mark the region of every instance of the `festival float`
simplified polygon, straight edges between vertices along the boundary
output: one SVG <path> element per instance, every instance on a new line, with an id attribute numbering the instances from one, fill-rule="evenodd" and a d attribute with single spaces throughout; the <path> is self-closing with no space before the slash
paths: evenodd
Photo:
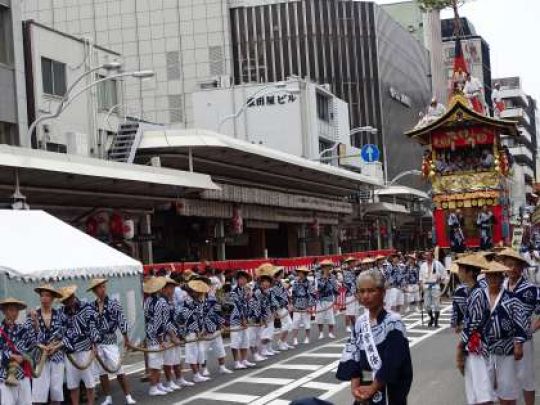
<path id="1" fill-rule="evenodd" d="M 405 134 L 425 147 L 422 169 L 423 177 L 431 183 L 434 230 L 436 237 L 436 244 L 442 248 L 449 248 L 456 252 L 471 248 L 490 249 L 494 244 L 507 243 L 510 237 L 509 210 L 509 179 L 511 172 L 512 158 L 508 150 L 502 143 L 502 137 L 507 136 L 511 137 L 519 136 L 517 124 L 513 121 L 490 117 L 488 109 L 483 98 L 482 85 L 469 74 L 458 34 L 456 38 L 456 44 L 453 74 L 449 88 L 450 95 L 447 108 L 434 99 L 428 111 L 415 128 Z M 460 23 L 456 10 L 456 24 Z"/>

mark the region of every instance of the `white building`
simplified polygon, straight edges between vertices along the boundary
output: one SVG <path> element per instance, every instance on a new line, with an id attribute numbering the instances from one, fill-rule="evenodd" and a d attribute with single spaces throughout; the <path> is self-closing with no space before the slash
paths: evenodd
<path id="1" fill-rule="evenodd" d="M 67 0 L 60 2 L 52 0 L 24 0 L 23 7 L 24 18 L 32 18 L 55 29 L 79 36 L 93 38 L 96 43 L 117 51 L 124 56 L 126 70 L 152 69 L 156 74 L 155 78 L 141 83 L 131 82 L 126 85 L 125 102 L 130 112 L 143 110 L 143 118 L 150 121 L 188 127 L 192 116 L 191 93 L 199 89 L 201 85 L 211 85 L 222 80 L 228 82 L 231 75 L 229 35 L 229 17 L 228 2 L 217 0 L 194 1 L 189 0 Z"/>
<path id="2" fill-rule="evenodd" d="M 355 147 L 355 137 L 361 137 L 365 140 L 369 133 L 350 135 L 348 104 L 331 93 L 323 86 L 301 79 L 293 78 L 284 83 L 262 84 L 249 84 L 222 88 L 203 90 L 193 93 L 193 105 L 194 127 L 208 129 L 249 142 L 262 145 L 311 160 L 319 160 L 322 151 L 328 151 L 321 156 L 323 161 L 330 164 L 345 166 L 353 170 L 382 179 L 381 163 L 364 163 L 360 157 L 360 150 Z"/>
<path id="3" fill-rule="evenodd" d="M 32 21 L 23 22 L 27 83 L 27 93 L 29 120 L 32 122 L 43 115 L 55 113 L 62 99 L 74 83 L 82 77 L 80 81 L 67 96 L 73 100 L 64 112 L 55 119 L 45 121 L 37 127 L 37 131 L 31 138 L 32 147 L 58 152 L 77 154 L 85 156 L 103 157 L 108 143 L 108 138 L 116 129 L 118 125 L 117 111 L 113 107 L 121 105 L 122 83 L 119 79 L 105 81 L 95 86 L 91 86 L 85 91 L 81 91 L 93 82 L 119 73 L 97 68 L 104 64 L 114 62 L 121 62 L 120 54 L 97 45 L 88 40 L 69 35 Z"/>

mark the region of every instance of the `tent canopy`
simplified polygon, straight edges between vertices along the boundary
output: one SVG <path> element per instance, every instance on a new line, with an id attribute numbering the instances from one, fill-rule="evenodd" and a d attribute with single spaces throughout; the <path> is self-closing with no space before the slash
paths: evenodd
<path id="1" fill-rule="evenodd" d="M 102 276 L 106 277 L 137 274 L 142 272 L 142 264 L 128 256 L 116 250 L 43 211 L 30 211 L 0 210 L 0 272 L 6 272 L 8 276 L 28 280 L 52 279 L 57 280 Z"/>

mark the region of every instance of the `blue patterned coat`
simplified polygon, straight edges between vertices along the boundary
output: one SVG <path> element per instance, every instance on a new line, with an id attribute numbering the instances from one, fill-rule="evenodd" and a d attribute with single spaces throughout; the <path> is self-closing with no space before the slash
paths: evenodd
<path id="1" fill-rule="evenodd" d="M 76 298 L 72 308 L 64 307 L 62 313 L 62 321 L 64 332 L 63 342 L 66 353 L 77 353 L 91 350 L 93 345 L 100 343 L 102 337 L 98 328 L 97 314 L 93 306 L 89 303 Z"/>

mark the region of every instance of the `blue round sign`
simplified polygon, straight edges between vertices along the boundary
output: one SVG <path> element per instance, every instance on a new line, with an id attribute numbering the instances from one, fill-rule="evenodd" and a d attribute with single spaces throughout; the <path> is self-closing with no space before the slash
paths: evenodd
<path id="1" fill-rule="evenodd" d="M 367 144 L 362 147 L 361 152 L 361 157 L 365 162 L 369 163 L 378 161 L 380 156 L 380 153 L 379 149 L 376 145 L 372 144 Z"/>

